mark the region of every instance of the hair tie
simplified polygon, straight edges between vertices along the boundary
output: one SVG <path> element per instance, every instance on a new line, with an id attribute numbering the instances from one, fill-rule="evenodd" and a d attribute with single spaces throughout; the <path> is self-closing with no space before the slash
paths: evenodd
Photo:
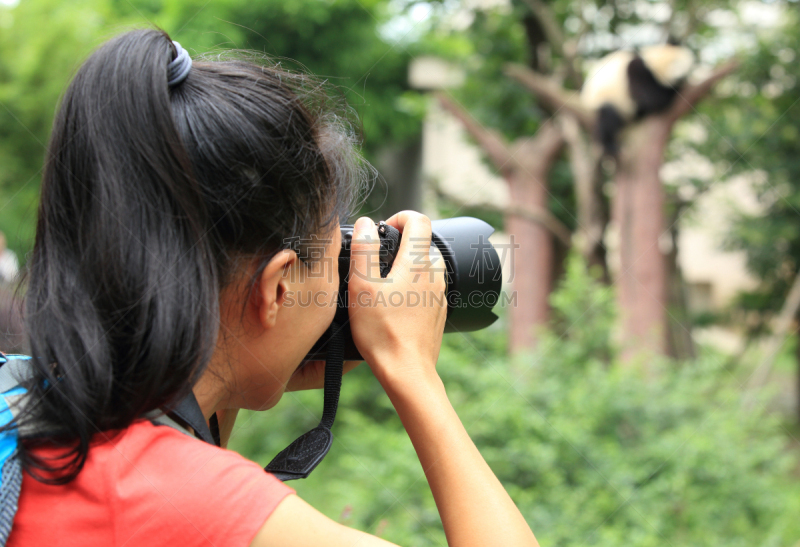
<path id="1" fill-rule="evenodd" d="M 192 65 L 192 60 L 187 51 L 183 49 L 179 43 L 175 41 L 171 42 L 175 46 L 176 52 L 176 57 L 168 64 L 168 84 L 170 88 L 178 85 L 184 81 L 188 75 Z"/>

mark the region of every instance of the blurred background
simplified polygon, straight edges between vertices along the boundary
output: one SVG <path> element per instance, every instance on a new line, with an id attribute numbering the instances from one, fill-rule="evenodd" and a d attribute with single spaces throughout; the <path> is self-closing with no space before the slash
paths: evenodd
<path id="1" fill-rule="evenodd" d="M 483 218 L 498 230 L 492 240 L 503 249 L 505 297 L 497 309 L 501 319 L 483 332 L 446 335 L 438 367 L 449 394 L 475 442 L 523 512 L 542 545 L 650 545 L 800 546 L 800 104 L 798 48 L 800 25 L 797 2 L 716 0 L 441 0 L 0 0 L 0 296 L 0 350 L 16 352 L 26 345 L 10 295 L 32 245 L 43 156 L 56 106 L 72 74 L 93 48 L 121 31 L 143 25 L 159 25 L 194 55 L 229 48 L 260 50 L 288 67 L 318 73 L 344 95 L 363 123 L 364 153 L 382 175 L 360 212 L 378 220 L 407 207 L 437 218 L 466 215 Z M 422 469 L 390 403 L 364 364 L 345 378 L 333 449 L 309 479 L 292 483 L 300 495 L 334 519 L 408 546 L 447 545 Z M 582 106 L 579 95 L 589 69 L 610 52 L 665 43 L 670 35 L 694 53 L 695 62 L 685 88 L 668 112 L 633 123 L 623 135 L 619 161 L 603 157 L 593 137 L 594 113 Z M 262 464 L 320 419 L 322 393 L 290 393 L 270 412 L 241 414 L 230 447 Z"/>

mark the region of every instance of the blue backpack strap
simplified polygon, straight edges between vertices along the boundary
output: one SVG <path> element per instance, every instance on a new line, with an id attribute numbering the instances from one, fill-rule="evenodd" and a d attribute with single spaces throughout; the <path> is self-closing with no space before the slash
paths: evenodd
<path id="1" fill-rule="evenodd" d="M 29 362 L 31 358 L 25 355 L 9 354 L 4 354 L 0 353 L 0 393 L 5 393 L 18 385 L 30 377 L 32 373 Z"/>
<path id="2" fill-rule="evenodd" d="M 22 468 L 19 457 L 18 446 L 18 432 L 15 427 L 0 431 L 0 547 L 4 547 L 7 542 L 17 510 L 22 481 Z M 0 352 L 0 427 L 4 427 L 14 422 L 16 408 L 14 404 L 27 392 L 19 384 L 30 375 L 29 356 L 21 355 L 7 355 Z"/>
<path id="3" fill-rule="evenodd" d="M 18 502 L 22 480 L 22 467 L 20 463 L 18 451 L 18 437 L 16 428 L 0 430 L 0 546 L 5 546 L 12 528 L 13 520 L 18 508 Z M 6 397 L 16 398 L 26 393 L 25 389 L 19 386 L 0 394 L 0 427 L 4 427 L 14 421 L 14 414 Z"/>

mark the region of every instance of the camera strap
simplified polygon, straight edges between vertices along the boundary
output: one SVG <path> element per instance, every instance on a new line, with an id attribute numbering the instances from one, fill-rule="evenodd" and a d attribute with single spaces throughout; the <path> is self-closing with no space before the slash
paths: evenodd
<path id="1" fill-rule="evenodd" d="M 166 406 L 164 409 L 171 418 L 177 418 L 178 423 L 183 422 L 181 425 L 185 425 L 192 429 L 197 437 L 210 444 L 220 445 L 218 433 L 213 435 L 210 427 L 206 422 L 194 393 L 190 391 L 188 395 L 181 399 L 177 404 Z M 216 422 L 216 414 L 212 418 L 212 422 Z"/>
<path id="2" fill-rule="evenodd" d="M 266 466 L 265 470 L 273 474 L 282 481 L 306 478 L 327 454 L 332 444 L 333 436 L 331 431 L 337 411 L 342 381 L 345 343 L 348 332 L 344 323 L 334 319 L 328 330 L 328 336 L 324 384 L 324 397 L 323 414 L 319 425 L 299 437 L 283 450 Z"/>

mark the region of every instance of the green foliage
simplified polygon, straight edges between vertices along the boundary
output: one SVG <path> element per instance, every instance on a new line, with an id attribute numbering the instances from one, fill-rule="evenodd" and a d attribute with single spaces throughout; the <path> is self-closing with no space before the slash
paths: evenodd
<path id="1" fill-rule="evenodd" d="M 800 22 L 795 11 L 787 9 L 782 30 L 759 37 L 758 46 L 744 56 L 725 97 L 702 109 L 712 129 L 704 152 L 712 157 L 723 158 L 730 167 L 728 174 L 759 171 L 764 175 L 755 184 L 762 212 L 740 211 L 724 243 L 727 249 L 746 251 L 748 269 L 762 282 L 758 289 L 741 295 L 736 305 L 741 309 L 760 312 L 761 321 L 749 323 L 754 334 L 765 329 L 765 319 L 782 306 L 800 263 L 800 156 L 797 152 L 800 145 L 800 107 L 797 103 L 797 82 L 800 75 L 796 54 L 800 45 Z"/>
<path id="2" fill-rule="evenodd" d="M 9 246 L 18 252 L 25 252 L 32 242 L 38 192 L 39 177 L 56 102 L 79 61 L 91 50 L 100 29 L 107 20 L 107 6 L 103 3 L 80 1 L 65 3 L 32 0 L 23 2 L 16 9 L 0 8 L 0 111 L 0 229 L 7 235 Z"/>
<path id="3" fill-rule="evenodd" d="M 598 285 L 574 256 L 568 263 L 566 280 L 551 299 L 559 317 L 557 330 L 542 333 L 536 352 L 514 359 L 506 358 L 502 324 L 472 335 L 446 335 L 438 366 L 451 400 L 474 441 L 522 511 L 542 545 L 653 546 L 670 545 L 793 545 L 800 536 L 800 481 L 791 471 L 799 462 L 796 451 L 791 453 L 776 418 L 741 409 L 738 388 L 722 365 L 722 359 L 710 353 L 680 366 L 670 362 L 650 363 L 647 369 L 619 362 L 612 340 L 613 301 L 607 288 Z M 404 545 L 446 545 L 443 532 L 421 468 L 391 404 L 365 365 L 346 376 L 332 451 L 308 480 L 293 483 L 299 494 L 330 517 Z M 321 408 L 321 393 L 288 394 L 278 408 L 268 413 L 243 413 L 234 432 L 232 448 L 264 464 L 299 433 L 315 425 Z"/>
<path id="4" fill-rule="evenodd" d="M 550 295 L 550 301 L 552 308 L 552 335 L 576 340 L 581 343 L 572 345 L 571 350 L 582 352 L 573 356 L 575 362 L 600 357 L 607 361 L 611 359 L 613 351 L 612 328 L 615 320 L 614 293 L 610 287 L 596 288 L 597 280 L 603 275 L 598 265 L 596 270 L 587 274 L 585 263 L 577 253 L 573 253 L 566 259 L 566 276 L 559 289 Z"/>

